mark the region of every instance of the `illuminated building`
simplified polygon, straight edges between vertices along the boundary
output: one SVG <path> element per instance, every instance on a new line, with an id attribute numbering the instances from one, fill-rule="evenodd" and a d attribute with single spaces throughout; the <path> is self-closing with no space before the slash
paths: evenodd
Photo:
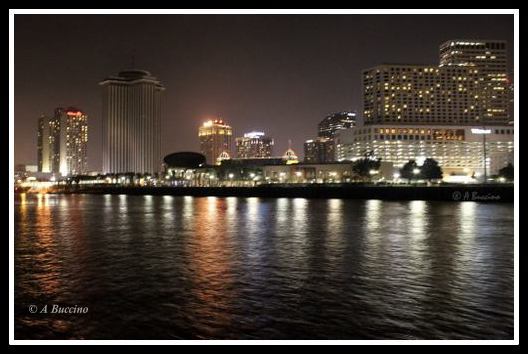
<path id="1" fill-rule="evenodd" d="M 407 65 L 385 64 L 363 71 L 364 124 L 400 123 L 405 124 L 453 124 L 464 125 L 495 124 L 508 124 L 510 119 L 509 108 L 509 95 L 506 61 L 505 42 L 448 41 L 440 47 L 440 65 Z"/>
<path id="2" fill-rule="evenodd" d="M 160 82 L 147 71 L 139 70 L 121 71 L 117 76 L 108 77 L 99 83 L 103 89 L 103 173 L 123 173 L 127 172 L 140 173 L 154 173 L 159 171 L 161 167 L 161 95 L 164 88 Z"/>
<path id="3" fill-rule="evenodd" d="M 383 161 L 392 162 L 396 168 L 400 168 L 412 158 L 419 163 L 426 158 L 432 158 L 438 161 L 444 172 L 444 176 L 451 174 L 461 174 L 478 177 L 484 173 L 484 159 L 482 126 L 449 125 L 375 124 L 357 127 L 341 131 L 336 139 L 338 161 L 344 161 L 360 159 L 368 154 Z M 484 129 L 488 133 L 485 138 L 486 142 L 487 170 L 492 174 L 496 173 L 509 162 L 513 162 L 513 145 L 514 130 L 512 124 L 503 126 L 490 126 Z"/>
<path id="4" fill-rule="evenodd" d="M 478 70 L 466 67 L 443 67 L 408 65 L 382 65 L 368 70 L 363 73 L 364 107 L 364 124 L 400 123 L 405 124 L 478 124 L 482 119 L 479 103 L 480 91 L 479 87 L 480 83 Z"/>
<path id="5" fill-rule="evenodd" d="M 39 172 L 44 172 L 59 173 L 64 176 L 71 175 L 83 174 L 87 172 L 87 153 L 88 131 L 87 118 L 86 114 L 76 108 L 71 107 L 69 108 L 57 108 L 53 117 L 49 117 L 43 116 L 39 118 L 38 125 L 38 136 L 37 140 L 38 158 L 38 168 Z"/>
<path id="6" fill-rule="evenodd" d="M 227 153 L 227 159 L 230 156 L 232 139 L 232 128 L 221 119 L 205 121 L 199 128 L 199 132 L 200 148 L 201 152 L 206 158 L 207 163 L 212 164 L 218 164 L 221 162 L 217 159 L 225 159 Z"/>
<path id="7" fill-rule="evenodd" d="M 458 66 L 467 67 L 478 69 L 480 83 L 479 88 L 481 92 L 479 100 L 480 114 L 486 122 L 507 123 L 511 116 L 509 101 L 511 94 L 511 86 L 508 77 L 507 48 L 506 41 L 490 40 L 449 40 L 440 45 L 440 67 Z"/>
<path id="8" fill-rule="evenodd" d="M 356 112 L 338 112 L 329 115 L 322 120 L 318 125 L 318 136 L 333 139 L 339 130 L 353 128 L 356 124 Z"/>
<path id="9" fill-rule="evenodd" d="M 317 139 L 307 140 L 304 144 L 304 163 L 327 163 L 335 161 L 335 144 L 333 138 L 320 137 L 315 138 Z"/>
<path id="10" fill-rule="evenodd" d="M 291 147 L 287 149 L 282 157 L 286 164 L 297 164 L 299 161 L 297 156 L 293 149 Z"/>
<path id="11" fill-rule="evenodd" d="M 274 140 L 270 137 L 266 136 L 264 132 L 253 131 L 248 133 L 244 134 L 244 137 L 236 137 L 236 149 L 238 158 L 271 158 L 273 151 Z"/>

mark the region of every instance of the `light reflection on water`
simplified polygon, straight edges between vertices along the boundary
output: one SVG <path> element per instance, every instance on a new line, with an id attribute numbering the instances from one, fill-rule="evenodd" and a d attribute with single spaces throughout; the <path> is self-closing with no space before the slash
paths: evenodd
<path id="1" fill-rule="evenodd" d="M 164 339 L 183 338 L 344 338 L 511 339 L 513 332 L 513 207 L 507 204 L 451 203 L 416 201 L 409 202 L 290 199 L 101 195 L 47 195 L 19 195 L 15 207 L 16 338 Z M 29 304 L 48 304 L 89 306 L 88 315 L 30 315 L 27 310 Z"/>

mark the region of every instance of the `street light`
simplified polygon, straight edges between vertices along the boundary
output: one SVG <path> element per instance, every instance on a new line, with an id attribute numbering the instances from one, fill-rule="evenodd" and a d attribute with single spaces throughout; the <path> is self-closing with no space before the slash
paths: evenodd
<path id="1" fill-rule="evenodd" d="M 416 168 L 414 170 L 413 168 L 413 173 L 414 175 L 418 175 L 420 173 L 420 169 Z"/>
<path id="2" fill-rule="evenodd" d="M 491 129 L 487 129 L 483 128 L 482 129 L 478 128 L 472 128 L 471 131 L 474 134 L 483 136 L 483 160 L 484 158 L 483 167 L 483 171 L 484 183 L 488 182 L 487 181 L 487 161 L 486 140 L 486 135 L 491 134 Z"/>

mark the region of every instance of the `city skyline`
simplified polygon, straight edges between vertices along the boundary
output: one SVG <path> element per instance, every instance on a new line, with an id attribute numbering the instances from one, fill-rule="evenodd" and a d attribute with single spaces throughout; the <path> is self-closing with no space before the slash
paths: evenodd
<path id="1" fill-rule="evenodd" d="M 185 43 L 176 42 L 168 49 L 169 59 L 177 58 L 169 65 L 157 55 L 146 54 L 163 49 L 164 39 L 153 48 L 140 46 L 149 38 L 130 31 L 135 16 L 91 16 L 77 16 L 76 26 L 59 35 L 53 16 L 24 15 L 16 18 L 17 34 L 15 84 L 16 129 L 15 138 L 15 163 L 36 164 L 36 144 L 35 133 L 38 117 L 52 107 L 71 105 L 80 106 L 90 117 L 90 138 L 88 152 L 89 170 L 101 170 L 101 102 L 98 82 L 111 73 L 128 69 L 124 63 L 134 55 L 135 67 L 150 71 L 167 85 L 166 107 L 162 115 L 162 155 L 181 150 L 200 151 L 195 134 L 180 133 L 188 130 L 194 132 L 203 121 L 217 117 L 228 120 L 233 127 L 235 136 L 254 129 L 265 130 L 275 138 L 277 151 L 285 151 L 290 139 L 295 152 L 301 152 L 304 141 L 316 135 L 317 123 L 328 113 L 343 110 L 362 111 L 361 70 L 387 62 L 435 64 L 438 60 L 438 46 L 446 40 L 456 38 L 513 40 L 512 15 L 479 16 L 456 15 L 444 16 L 422 16 L 411 22 L 408 15 L 375 16 L 361 15 L 317 17 L 304 15 L 283 17 L 271 16 L 195 16 L 191 19 L 176 15 L 178 21 L 154 20 L 148 16 L 141 16 L 140 21 L 150 29 L 165 29 L 168 39 L 178 26 L 187 30 L 178 37 Z M 91 52 L 108 49 L 116 55 L 101 56 L 97 62 L 82 46 L 59 57 L 52 53 L 57 43 L 69 43 L 83 38 L 97 47 Z M 382 30 L 378 36 L 370 36 L 368 44 L 353 29 L 359 26 L 366 32 L 374 30 L 376 23 L 384 30 L 397 22 L 401 28 L 396 38 L 384 39 Z M 83 25 L 98 24 L 111 35 L 118 36 L 129 28 L 126 38 L 117 45 L 113 39 L 102 45 L 95 43 L 103 31 Z M 39 50 L 41 61 L 27 60 L 25 54 L 42 46 Z M 51 24 L 37 34 L 31 28 L 40 24 L 46 19 Z M 56 83 L 52 94 L 42 90 L 42 85 L 49 85 L 49 81 Z M 225 43 L 233 35 L 242 37 L 238 45 Z M 322 39 L 330 35 L 336 39 L 336 43 L 323 43 Z M 508 66 L 512 68 L 512 49 L 508 46 Z M 438 22 L 449 23 L 448 28 L 436 26 Z M 206 23 L 205 29 L 198 30 L 201 21 Z M 283 39 L 276 41 L 282 33 L 290 33 Z M 404 44 L 406 51 L 395 50 Z M 54 41 L 46 40 L 54 32 Z M 40 70 L 41 76 L 34 75 L 35 70 Z M 59 77 L 72 78 L 60 82 Z M 32 24 L 24 23 L 30 16 Z M 412 31 L 420 34 L 411 37 Z M 83 60 L 91 62 L 83 66 Z M 41 70 L 45 63 L 47 70 Z"/>

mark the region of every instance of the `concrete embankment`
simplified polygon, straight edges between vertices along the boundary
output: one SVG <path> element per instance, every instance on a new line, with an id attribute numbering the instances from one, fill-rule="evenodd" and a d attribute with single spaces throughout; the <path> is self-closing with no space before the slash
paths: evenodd
<path id="1" fill-rule="evenodd" d="M 294 198 L 332 198 L 355 199 L 406 200 L 425 200 L 446 201 L 513 202 L 514 196 L 514 190 L 513 185 L 498 184 L 488 185 L 450 185 L 428 186 L 413 186 L 391 185 L 387 186 L 343 184 L 339 185 L 263 185 L 255 187 L 136 187 L 114 186 L 62 186 L 56 189 L 54 193 L 107 194 L 152 195 L 197 196 L 241 197 Z"/>

